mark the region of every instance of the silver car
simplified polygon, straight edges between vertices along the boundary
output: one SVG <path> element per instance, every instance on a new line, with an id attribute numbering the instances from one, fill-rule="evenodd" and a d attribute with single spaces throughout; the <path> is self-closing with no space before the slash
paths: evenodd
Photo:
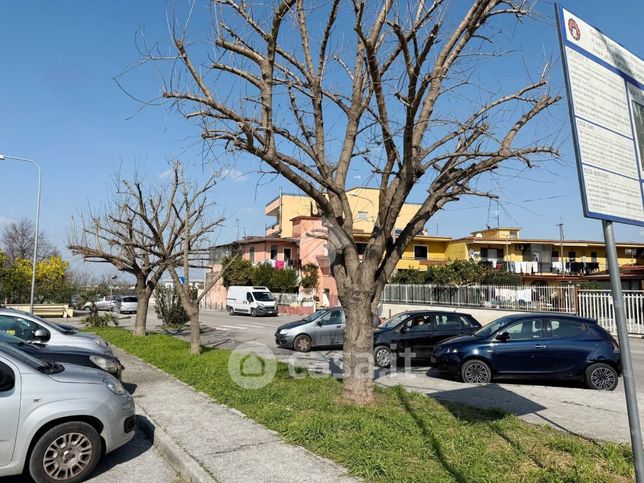
<path id="1" fill-rule="evenodd" d="M 49 346 L 69 346 L 88 350 L 99 353 L 112 354 L 112 350 L 102 338 L 92 334 L 82 333 L 73 327 L 57 324 L 53 322 L 25 312 L 6 308 L 0 308 L 0 331 L 28 342 L 34 341 Z"/>
<path id="2" fill-rule="evenodd" d="M 90 475 L 104 452 L 108 453 L 128 442 L 134 435 L 135 420 L 134 401 L 118 380 L 100 370 L 72 365 L 62 365 L 37 359 L 0 341 L 0 461 L 0 476 L 20 475 L 25 469 L 36 482 L 81 482 Z"/>
<path id="3" fill-rule="evenodd" d="M 137 312 L 138 306 L 138 298 L 135 296 L 122 296 L 118 302 L 116 309 L 119 313 L 125 314 L 129 313 L 133 314 Z"/>
<path id="4" fill-rule="evenodd" d="M 83 305 L 83 310 L 91 310 L 92 306 L 95 306 L 97 310 L 110 311 L 114 311 L 116 310 L 121 297 L 119 296 L 104 296 L 93 302 L 88 302 Z"/>
<path id="5" fill-rule="evenodd" d="M 277 328 L 275 335 L 276 344 L 281 347 L 290 348 L 303 352 L 309 352 L 313 347 L 328 346 L 342 346 L 344 342 L 345 326 L 345 316 L 343 308 L 333 308 L 329 309 L 322 309 L 301 320 L 283 325 Z"/>

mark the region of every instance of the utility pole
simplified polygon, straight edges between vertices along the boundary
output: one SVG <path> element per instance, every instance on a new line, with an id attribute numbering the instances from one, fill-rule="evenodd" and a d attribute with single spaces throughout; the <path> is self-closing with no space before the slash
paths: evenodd
<path id="1" fill-rule="evenodd" d="M 563 256 L 563 247 L 564 233 L 563 226 L 564 228 L 563 220 L 561 223 L 557 225 L 559 227 L 560 235 L 560 259 L 562 268 L 562 272 L 565 274 L 566 273 L 565 264 Z"/>

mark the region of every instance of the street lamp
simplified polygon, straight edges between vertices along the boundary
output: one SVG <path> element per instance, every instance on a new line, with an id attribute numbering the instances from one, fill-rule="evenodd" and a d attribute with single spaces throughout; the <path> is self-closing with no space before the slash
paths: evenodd
<path id="1" fill-rule="evenodd" d="M 36 203 L 36 216 L 34 240 L 34 245 L 32 265 L 32 274 L 30 300 L 30 312 L 33 313 L 35 286 L 35 280 L 37 257 L 39 230 L 40 204 L 41 194 L 41 169 L 38 163 L 30 159 L 6 155 L 0 154 L 0 160 L 10 159 L 23 162 L 29 163 L 35 166 L 37 170 L 38 176 L 37 198 Z"/>

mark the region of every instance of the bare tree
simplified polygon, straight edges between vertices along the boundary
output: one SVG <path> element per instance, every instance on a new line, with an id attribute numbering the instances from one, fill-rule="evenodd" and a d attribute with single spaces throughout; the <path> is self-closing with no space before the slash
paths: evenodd
<path id="1" fill-rule="evenodd" d="M 131 274 L 135 279 L 135 291 L 138 301 L 134 332 L 135 335 L 146 335 L 146 322 L 150 299 L 165 269 L 163 260 L 150 251 L 151 235 L 144 222 L 133 215 L 128 206 L 137 199 L 138 193 L 129 191 L 130 183 L 118 177 L 114 181 L 115 189 L 112 200 L 102 209 L 94 211 L 90 208 L 86 213 L 81 214 L 78 220 L 72 219 L 72 229 L 68 245 L 71 252 L 89 262 L 109 263 L 119 271 Z"/>
<path id="2" fill-rule="evenodd" d="M 409 243 L 439 209 L 465 195 L 495 197 L 488 189 L 480 187 L 476 180 L 511 160 L 529 167 L 535 162 L 558 154 L 550 142 L 522 134 L 531 121 L 559 99 L 547 91 L 545 73 L 513 92 L 502 93 L 500 86 L 473 86 L 471 78 L 480 62 L 502 54 L 496 50 L 494 34 L 502 31 L 495 19 L 522 20 L 531 12 L 528 0 L 471 0 L 469 8 L 462 3 L 439 0 L 357 0 L 314 2 L 307 0 L 275 0 L 267 3 L 243 0 L 214 0 L 214 42 L 207 58 L 185 38 L 187 29 L 172 34 L 177 56 L 163 94 L 185 117 L 197 122 L 205 140 L 222 143 L 229 151 L 252 154 L 270 171 L 284 177 L 315 201 L 329 228 L 329 242 L 336 255 L 330 264 L 347 317 L 344 351 L 344 399 L 362 405 L 373 401 L 372 317 L 384 287 Z M 364 254 L 359 256 L 354 235 L 354 218 L 347 194 L 351 170 L 371 171 L 371 183 L 379 188 L 378 213 Z M 417 212 L 398 234 L 394 228 L 402 207 L 416 185 L 425 192 Z M 168 60 L 149 51 L 150 60 Z"/>
<path id="3" fill-rule="evenodd" d="M 13 263 L 18 259 L 31 259 L 33 255 L 35 235 L 35 224 L 29 219 L 23 218 L 5 226 L 2 233 L 1 242 L 2 250 L 8 258 L 9 263 Z M 37 259 L 41 260 L 55 256 L 60 255 L 58 251 L 47 239 L 43 232 L 39 234 Z"/>
<path id="4" fill-rule="evenodd" d="M 212 204 L 208 200 L 207 194 L 215 185 L 219 173 L 214 173 L 202 184 L 197 186 L 187 180 L 182 165 L 177 161 L 173 165 L 171 185 L 153 195 L 144 192 L 139 182 L 125 184 L 133 202 L 127 208 L 133 218 L 142 222 L 150 236 L 146 248 L 163 263 L 178 290 L 183 306 L 190 320 L 191 344 L 191 352 L 198 355 L 201 351 L 199 320 L 199 305 L 201 300 L 222 276 L 227 267 L 223 267 L 219 273 L 211 277 L 201 294 L 197 295 L 192 289 L 190 281 L 190 268 L 204 268 L 211 244 L 209 237 L 222 223 L 223 219 L 211 217 Z M 179 267 L 182 271 L 182 276 L 179 275 Z"/>

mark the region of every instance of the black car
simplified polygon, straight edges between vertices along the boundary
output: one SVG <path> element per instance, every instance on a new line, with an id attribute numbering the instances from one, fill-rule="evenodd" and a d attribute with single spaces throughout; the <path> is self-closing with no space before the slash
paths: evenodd
<path id="1" fill-rule="evenodd" d="M 429 359 L 435 345 L 445 339 L 460 335 L 471 334 L 481 328 L 481 324 L 469 314 L 457 312 L 433 311 L 408 311 L 396 315 L 377 328 L 374 332 L 374 361 L 377 366 L 382 368 L 389 367 L 396 356 L 401 357 L 411 357 L 415 359 Z"/>
<path id="2" fill-rule="evenodd" d="M 67 363 L 94 368 L 102 369 L 120 379 L 122 374 L 123 366 L 117 357 L 103 353 L 99 353 L 67 346 L 47 346 L 33 342 L 26 342 L 16 337 L 0 332 L 0 341 L 9 344 L 18 349 L 30 355 L 42 360 L 60 363 Z"/>
<path id="3" fill-rule="evenodd" d="M 547 313 L 532 313 L 506 316 L 496 320 L 470 336 L 455 338 L 436 345 L 430 361 L 432 366 L 470 383 L 487 383 L 494 379 L 508 378 L 521 379 L 539 379 L 577 380 L 584 381 L 589 388 L 601 390 L 613 390 L 617 386 L 621 368 L 621 352 L 615 339 L 594 320 L 570 315 Z"/>

